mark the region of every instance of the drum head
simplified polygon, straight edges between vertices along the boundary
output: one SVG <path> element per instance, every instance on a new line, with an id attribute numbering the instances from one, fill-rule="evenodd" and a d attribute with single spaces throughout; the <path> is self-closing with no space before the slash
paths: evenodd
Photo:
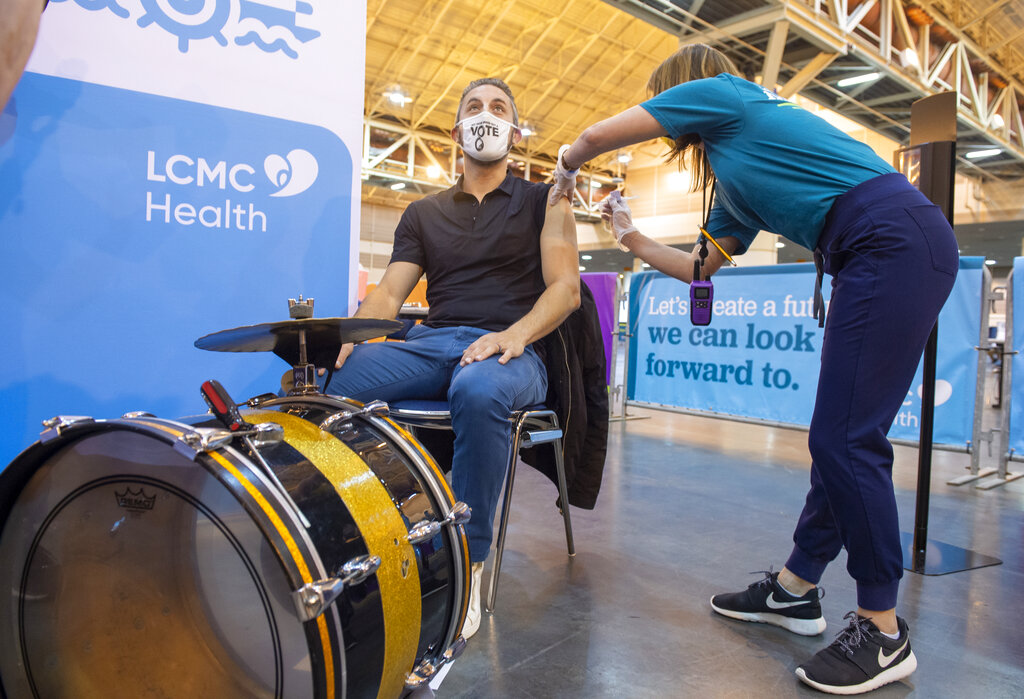
<path id="1" fill-rule="evenodd" d="M 0 534 L 0 588 L 12 592 L 0 606 L 0 671 L 7 696 L 86 697 L 192 696 L 303 697 L 313 695 L 312 669 L 304 627 L 297 619 L 285 570 L 262 533 L 231 492 L 202 465 L 189 460 L 155 437 L 123 429 L 108 429 L 73 440 L 41 461 L 15 501 Z"/>

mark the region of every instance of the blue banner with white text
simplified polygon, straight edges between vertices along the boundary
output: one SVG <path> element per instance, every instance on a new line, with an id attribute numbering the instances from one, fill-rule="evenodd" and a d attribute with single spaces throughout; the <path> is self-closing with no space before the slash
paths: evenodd
<path id="1" fill-rule="evenodd" d="M 1012 288 L 1012 303 L 1013 313 L 1012 324 L 1013 340 L 1012 355 L 1004 357 L 1004 361 L 1012 361 L 1010 396 L 1010 426 L 1008 438 L 1008 447 L 1018 459 L 1024 457 L 1024 391 L 1014 389 L 1024 384 L 1024 257 L 1016 257 L 1013 263 Z"/>
<path id="2" fill-rule="evenodd" d="M 822 333 L 812 315 L 815 270 L 813 264 L 788 264 L 760 267 L 722 269 L 715 275 L 713 323 L 704 327 L 692 326 L 689 317 L 689 286 L 655 271 L 633 274 L 630 290 L 630 358 L 627 381 L 627 397 L 633 401 L 806 426 L 810 422 L 817 386 Z M 975 346 L 979 338 L 982 258 L 962 258 L 958 278 L 939 320 L 934 443 L 963 444 L 971 439 L 977 366 Z M 921 367 L 888 436 L 916 441 L 919 435 L 921 408 Z M 825 283 L 822 291 L 827 305 L 830 285 Z"/>
<path id="3" fill-rule="evenodd" d="M 348 241 L 353 169 L 352 156 L 337 134 L 318 126 L 171 98 L 27 72 L 0 117 L 0 237 L 6 265 L 0 280 L 0 318 L 7 333 L 0 356 L 0 402 L 5 414 L 0 434 L 0 467 L 39 435 L 41 420 L 60 413 L 109 418 L 140 409 L 170 418 L 206 411 L 198 390 L 203 380 L 217 378 L 238 401 L 279 387 L 286 365 L 274 355 L 205 353 L 192 345 L 199 336 L 228 328 L 287 319 L 287 297 L 327 295 L 317 316 L 347 315 Z"/>

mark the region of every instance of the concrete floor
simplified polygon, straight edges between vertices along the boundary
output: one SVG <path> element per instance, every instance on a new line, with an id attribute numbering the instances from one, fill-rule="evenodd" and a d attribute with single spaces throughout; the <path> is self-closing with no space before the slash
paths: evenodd
<path id="1" fill-rule="evenodd" d="M 439 686 L 437 697 L 567 698 L 572 697 L 757 697 L 824 696 L 800 683 L 792 672 L 846 626 L 842 615 L 855 608 L 855 588 L 845 571 L 845 553 L 829 567 L 822 582 L 827 631 L 817 638 L 798 637 L 779 628 L 724 619 L 711 611 L 707 601 L 714 593 L 741 590 L 761 576 L 748 573 L 784 563 L 808 484 L 807 433 L 629 407 L 629 414 L 646 418 L 612 423 L 603 489 L 595 511 L 572 510 L 577 556 L 568 559 L 553 485 L 525 464 L 519 468 L 495 614 L 485 614 L 481 628 Z M 904 575 L 898 612 L 908 620 L 919 668 L 907 681 L 883 687 L 873 697 L 1023 697 L 1024 683 L 1024 479 L 991 491 L 945 485 L 948 479 L 965 474 L 970 456 L 938 451 L 933 460 L 929 538 L 1002 559 L 1001 565 L 940 576 Z M 895 478 L 903 532 L 911 532 L 914 519 L 918 450 L 896 446 Z"/>

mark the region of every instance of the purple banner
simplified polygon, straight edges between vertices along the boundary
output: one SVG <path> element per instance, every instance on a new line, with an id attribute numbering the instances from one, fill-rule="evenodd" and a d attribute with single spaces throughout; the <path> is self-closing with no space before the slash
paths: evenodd
<path id="1" fill-rule="evenodd" d="M 600 321 L 606 361 L 606 382 L 610 384 L 613 369 L 612 362 L 612 337 L 615 330 L 616 308 L 616 286 L 618 277 L 618 273 L 585 273 L 580 275 L 581 279 L 588 287 L 594 296 Z"/>

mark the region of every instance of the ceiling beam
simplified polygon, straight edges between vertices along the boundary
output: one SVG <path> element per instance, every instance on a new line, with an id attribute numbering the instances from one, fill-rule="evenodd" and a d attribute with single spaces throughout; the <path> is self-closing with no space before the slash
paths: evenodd
<path id="1" fill-rule="evenodd" d="M 795 95 L 810 83 L 819 74 L 838 57 L 839 54 L 833 53 L 821 52 L 810 61 L 793 76 L 778 92 L 779 96 L 787 99 Z"/>
<path id="2" fill-rule="evenodd" d="M 420 128 L 441 102 L 448 97 L 451 90 L 462 77 L 470 62 L 476 55 L 477 50 L 487 42 L 491 36 L 501 25 L 505 17 L 513 8 L 518 0 L 507 0 L 499 13 L 497 13 L 477 43 L 475 49 L 469 52 L 469 56 L 456 71 L 454 75 L 445 87 L 438 93 L 438 97 L 414 120 L 414 128 Z M 453 115 L 454 120 L 458 115 Z"/>
<path id="3" fill-rule="evenodd" d="M 436 29 L 452 4 L 453 0 L 449 0 L 439 9 L 430 3 L 424 3 L 420 14 L 403 36 L 403 41 L 411 37 L 414 31 L 420 31 L 419 39 L 406 57 L 400 68 L 395 68 L 395 62 L 399 60 L 400 51 L 393 51 L 378 75 L 388 76 L 395 75 L 405 75 L 414 58 L 418 57 L 424 45 L 428 40 L 434 37 Z M 387 86 L 379 79 L 371 87 L 371 94 L 375 93 L 374 100 L 367 113 L 375 113 L 384 100 L 381 90 Z M 432 10 L 436 12 L 433 22 L 427 30 L 423 32 L 421 19 L 425 13 Z M 400 42 L 398 46 L 405 45 Z M 414 28 L 422 27 L 418 30 Z"/>
<path id="4" fill-rule="evenodd" d="M 773 90 L 778 81 L 779 73 L 786 44 L 789 26 L 789 22 L 785 20 L 779 20 L 773 25 L 766 49 L 762 70 L 762 76 L 761 85 Z"/>
<path id="5" fill-rule="evenodd" d="M 964 31 L 975 24 L 983 21 L 997 11 L 1011 2 L 1011 0 L 997 0 L 997 1 L 970 20 L 960 26 L 961 31 Z"/>
<path id="6" fill-rule="evenodd" d="M 679 41 L 681 46 L 699 43 L 716 44 L 730 38 L 741 38 L 748 35 L 771 28 L 779 21 L 785 19 L 785 8 L 781 6 L 771 6 L 771 7 L 755 10 L 738 15 L 713 27 L 694 33 L 689 33 Z"/>

